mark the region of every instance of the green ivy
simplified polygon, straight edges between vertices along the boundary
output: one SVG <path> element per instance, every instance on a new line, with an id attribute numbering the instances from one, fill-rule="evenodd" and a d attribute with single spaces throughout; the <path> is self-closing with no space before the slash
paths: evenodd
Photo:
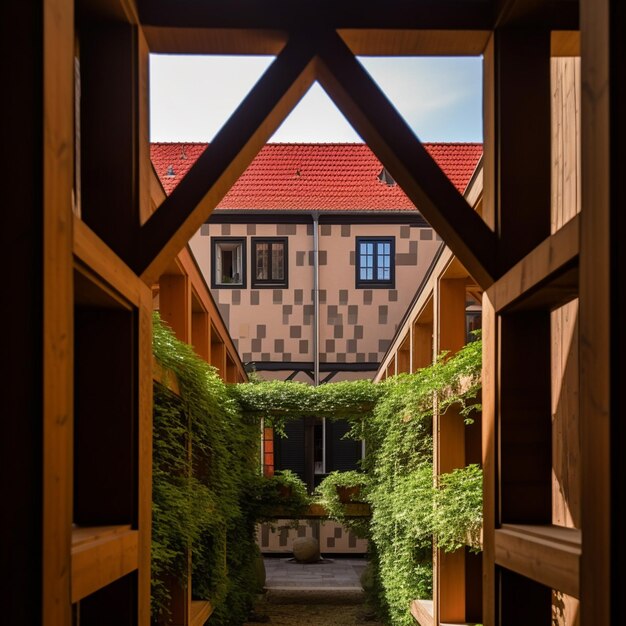
<path id="1" fill-rule="evenodd" d="M 358 488 L 358 497 L 352 496 L 351 501 L 365 502 L 368 482 L 368 476 L 362 472 L 354 471 L 333 471 L 325 477 L 315 490 L 313 495 L 316 501 L 323 506 L 329 518 L 352 530 L 360 537 L 368 537 L 369 519 L 360 517 L 351 517 L 347 514 L 345 505 L 341 500 L 337 488 Z"/>
<path id="2" fill-rule="evenodd" d="M 316 388 L 302 383 L 274 381 L 225 386 L 213 368 L 196 356 L 191 347 L 177 340 L 156 315 L 154 322 L 154 354 L 163 367 L 174 372 L 182 390 L 180 399 L 159 385 L 155 385 L 153 513 L 153 610 L 155 618 L 166 620 L 167 576 L 175 576 L 185 583 L 187 545 L 193 550 L 193 596 L 210 599 L 216 608 L 211 621 L 219 626 L 244 623 L 256 587 L 254 561 L 259 551 L 254 540 L 257 521 L 271 519 L 278 505 L 296 518 L 309 504 L 303 483 L 288 471 L 267 480 L 260 476 L 259 450 L 262 419 L 281 433 L 287 420 L 310 416 L 349 420 L 352 425 L 349 437 L 366 440 L 366 456 L 362 464 L 363 471 L 328 477 L 316 494 L 333 518 L 356 528 L 369 539 L 376 599 L 383 617 L 392 626 L 408 626 L 414 623 L 408 608 L 412 599 L 429 597 L 432 592 L 432 544 L 434 536 L 440 548 L 451 551 L 468 542 L 478 549 L 481 520 L 481 475 L 479 467 L 470 466 L 440 477 L 438 486 L 433 486 L 432 453 L 433 406 L 443 413 L 454 404 L 469 424 L 474 411 L 480 410 L 481 341 L 474 341 L 450 358 L 443 354 L 435 364 L 414 374 L 395 376 L 379 384 L 363 381 L 327 384 Z M 334 486 L 362 484 L 361 498 L 370 503 L 372 515 L 368 526 L 347 519 Z M 191 440 L 193 456 L 188 459 L 187 450 Z M 291 489 L 287 498 L 282 491 L 287 485 Z"/>
<path id="3" fill-rule="evenodd" d="M 261 381 L 233 386 L 233 392 L 238 401 L 243 412 L 265 419 L 266 425 L 275 428 L 277 432 L 284 435 L 284 425 L 286 421 L 307 417 L 327 417 L 331 419 L 346 419 L 358 414 L 365 416 L 370 415 L 374 407 L 384 392 L 381 387 L 367 380 L 326 384 L 316 387 L 303 383 L 288 381 Z"/>
<path id="4" fill-rule="evenodd" d="M 409 610 L 410 602 L 417 598 L 429 598 L 432 594 L 432 559 L 433 539 L 444 551 L 454 551 L 469 541 L 476 550 L 482 523 L 482 481 L 480 467 L 471 466 L 440 476 L 437 487 L 433 484 L 432 429 L 434 406 L 442 413 L 455 406 L 468 424 L 472 422 L 472 414 L 480 409 L 481 341 L 474 341 L 450 358 L 442 354 L 435 364 L 414 373 L 392 377 L 377 385 L 382 391 L 370 414 L 353 416 L 350 437 L 366 441 L 366 456 L 362 463 L 365 471 L 363 497 L 371 506 L 370 524 L 361 527 L 369 541 L 370 559 L 374 566 L 375 600 L 382 618 L 392 626 L 412 626 L 414 622 Z M 331 485 L 347 482 L 338 473 L 324 490 L 322 497 L 331 517 L 340 522 L 346 522 L 345 509 L 332 495 Z"/>
<path id="5" fill-rule="evenodd" d="M 168 586 L 166 582 L 169 577 L 175 577 L 186 586 L 186 551 L 189 546 L 193 554 L 192 594 L 195 598 L 210 599 L 216 608 L 212 618 L 213 624 L 240 624 L 244 622 L 255 591 L 254 578 L 256 503 L 250 499 L 250 486 L 259 483 L 260 422 L 242 414 L 227 385 L 222 382 L 215 369 L 197 356 L 189 345 L 179 342 L 155 313 L 153 328 L 153 353 L 164 369 L 174 373 L 180 386 L 180 398 L 156 383 L 154 397 L 152 582 L 152 607 L 154 620 L 167 623 Z M 187 452 L 189 441 L 193 452 L 190 458 Z"/>

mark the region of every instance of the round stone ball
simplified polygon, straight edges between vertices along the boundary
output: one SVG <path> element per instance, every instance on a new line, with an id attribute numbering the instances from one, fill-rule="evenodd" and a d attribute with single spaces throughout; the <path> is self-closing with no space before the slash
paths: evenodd
<path id="1" fill-rule="evenodd" d="M 294 540 L 293 545 L 293 554 L 295 559 L 300 563 L 313 563 L 320 560 L 320 549 L 318 540 L 312 537 L 302 537 Z"/>

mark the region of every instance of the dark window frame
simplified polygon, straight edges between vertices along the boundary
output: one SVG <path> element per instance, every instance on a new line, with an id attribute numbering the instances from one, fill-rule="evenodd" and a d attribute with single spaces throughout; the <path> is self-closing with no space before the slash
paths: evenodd
<path id="1" fill-rule="evenodd" d="M 246 289 L 247 281 L 247 237 L 211 237 L 210 246 L 211 244 L 211 289 Z M 242 250 L 242 279 L 241 283 L 220 283 L 216 281 L 217 263 L 217 246 L 222 243 L 241 244 Z"/>
<path id="2" fill-rule="evenodd" d="M 355 289 L 395 289 L 395 236 L 357 236 L 355 239 L 356 243 L 355 246 L 356 250 L 355 255 Z M 390 243 L 390 276 L 389 280 L 379 280 L 375 278 L 369 280 L 360 278 L 361 260 L 360 244 L 363 242 L 378 243 Z M 374 264 L 373 268 L 375 274 L 377 267 L 376 260 L 378 255 L 376 246 L 374 246 Z"/>
<path id="3" fill-rule="evenodd" d="M 251 288 L 260 289 L 287 289 L 289 284 L 289 276 L 288 237 L 264 237 L 260 236 L 251 238 L 251 263 L 250 276 Z M 278 281 L 271 279 L 256 279 L 256 272 L 257 244 L 265 244 L 282 243 L 284 247 L 283 266 L 283 270 L 284 278 Z M 270 272 L 272 266 L 270 261 Z"/>

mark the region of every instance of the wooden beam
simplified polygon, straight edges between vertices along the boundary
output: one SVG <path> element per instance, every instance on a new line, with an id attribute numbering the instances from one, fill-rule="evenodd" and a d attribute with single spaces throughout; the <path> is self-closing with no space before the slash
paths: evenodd
<path id="1" fill-rule="evenodd" d="M 137 307 L 139 306 L 143 293 L 150 291 L 145 283 L 78 217 L 74 216 L 73 220 L 74 234 L 73 249 L 75 258 L 79 259 L 82 263 L 131 303 Z"/>
<path id="2" fill-rule="evenodd" d="M 137 439 L 138 455 L 138 498 L 137 524 L 139 532 L 138 565 L 138 626 L 147 626 L 150 622 L 151 548 L 152 508 L 152 499 L 150 495 L 152 490 L 153 378 L 152 365 L 153 361 L 152 344 L 152 317 L 153 301 L 151 289 L 147 287 L 141 294 L 138 310 L 137 374 L 138 380 L 138 435 Z"/>
<path id="3" fill-rule="evenodd" d="M 490 205 L 495 201 L 491 194 L 496 193 L 497 203 L 487 209 L 488 214 L 495 209 L 496 230 L 500 240 L 498 252 L 500 271 L 504 273 L 550 234 L 551 204 L 551 127 L 550 32 L 542 29 L 503 29 L 495 31 L 492 46 L 485 58 L 485 100 L 494 119 L 486 122 L 485 137 L 485 186 L 493 184 L 488 195 Z M 521 120 L 532 120 L 532 124 L 521 123 Z"/>
<path id="4" fill-rule="evenodd" d="M 148 285 L 155 282 L 173 257 L 183 248 L 256 155 L 312 84 L 313 78 L 314 42 L 306 37 L 300 37 L 288 44 L 251 91 L 173 192 L 141 228 L 139 253 L 136 265 L 137 272 Z"/>
<path id="5" fill-rule="evenodd" d="M 160 277 L 159 302 L 159 309 L 161 317 L 172 329 L 177 338 L 181 341 L 190 344 L 192 343 L 192 313 L 191 309 L 192 297 L 189 277 L 185 275 L 166 274 Z"/>
<path id="6" fill-rule="evenodd" d="M 577 598 L 579 597 L 580 558 L 582 551 L 580 530 L 551 525 L 543 526 L 505 524 L 495 531 L 495 559 L 497 564 L 549 587 Z"/>
<path id="7" fill-rule="evenodd" d="M 101 527 L 76 527 L 72 533 L 71 598 L 72 603 L 76 602 L 138 568 L 139 560 L 139 532 L 128 526 L 105 526 Z"/>
<path id="8" fill-rule="evenodd" d="M 619 565 L 624 557 L 623 517 L 624 479 L 623 426 L 623 406 L 624 370 L 619 355 L 624 348 L 623 319 L 624 286 L 619 273 L 625 269 L 619 239 L 624 234 L 624 204 L 623 147 L 624 135 L 623 112 L 625 103 L 623 49 L 619 31 L 624 19 L 624 3 L 613 0 L 581 0 L 581 115 L 582 191 L 579 316 L 580 340 L 580 400 L 582 488 L 581 506 L 584 543 L 581 564 L 581 626 L 624 622 L 623 589 Z"/>
<path id="9" fill-rule="evenodd" d="M 428 600 L 418 600 L 411 602 L 410 610 L 412 615 L 421 626 L 434 626 L 433 605 L 432 601 Z"/>
<path id="10" fill-rule="evenodd" d="M 9 246 L 9 267 L 14 267 L 17 280 L 28 285 L 12 291 L 10 282 L 4 286 L 11 302 L 5 307 L 24 320 L 10 320 L 7 325 L 18 344 L 19 353 L 12 356 L 12 340 L 4 355 L 21 378 L 15 387 L 7 380 L 9 402 L 4 411 L 20 424 L 16 433 L 12 424 L 2 435 L 12 449 L 6 455 L 10 466 L 3 465 L 2 472 L 21 493 L 3 489 L 3 498 L 14 507 L 15 515 L 8 516 L 10 542 L 19 550 L 27 549 L 14 559 L 3 551 L 3 561 L 14 563 L 8 613 L 2 617 L 7 621 L 40 623 L 46 625 L 69 624 L 71 608 L 67 600 L 70 589 L 70 538 L 72 515 L 73 382 L 72 229 L 72 188 L 74 167 L 73 104 L 74 5 L 69 0 L 53 0 L 27 10 L 24 19 L 11 19 L 11 10 L 2 18 L 11 30 L 20 23 L 20 35 L 29 44 L 16 46 L 10 33 L 9 44 L 18 54 L 17 66 L 30 85 L 12 84 L 20 95 L 14 106 L 26 109 L 14 115 L 9 104 L 10 125 L 19 133 L 26 133 L 27 144 L 20 140 L 21 153 L 28 153 L 35 163 L 14 163 L 12 181 L 18 190 L 19 201 L 13 205 L 10 194 L 2 203 L 27 217 L 6 226 L 11 243 L 28 250 L 16 250 Z M 12 595 L 29 590 L 32 598 Z M 21 181 L 17 170 L 23 167 L 26 179 Z M 31 55 L 41 55 L 33 69 Z M 34 343 L 24 344 L 32 332 Z M 20 518 L 23 513 L 32 517 L 27 520 Z M 14 447 L 25 444 L 27 451 Z M 12 141 L 10 132 L 4 140 Z M 7 55 L 10 62 L 13 50 Z"/>
<path id="11" fill-rule="evenodd" d="M 547 238 L 529 254 L 520 261 L 488 289 L 489 298 L 498 313 L 515 310 L 529 310 L 533 308 L 554 308 L 576 297 L 578 290 L 578 273 L 577 269 L 580 234 L 580 217 L 576 216 L 553 235 Z"/>
<path id="12" fill-rule="evenodd" d="M 498 445 L 498 404 L 497 391 L 499 386 L 498 373 L 498 318 L 486 291 L 482 299 L 483 320 L 482 329 L 483 352 L 482 357 L 482 457 L 483 479 L 483 611 L 482 617 L 484 626 L 494 626 L 496 622 L 496 603 L 495 538 L 494 531 L 498 521 L 499 500 L 497 488 L 497 477 L 498 469 L 496 453 Z"/>
<path id="13" fill-rule="evenodd" d="M 496 277 L 495 258 L 495 235 L 471 208 L 430 156 L 407 124 L 336 33 L 326 33 L 322 39 L 319 50 L 320 64 L 318 78 L 322 86 L 424 216 L 445 241 L 476 280 L 486 289 Z"/>
<path id="14" fill-rule="evenodd" d="M 143 25 L 167 28 L 201 28 L 288 31 L 299 30 L 305 27 L 326 28 L 334 30 L 342 28 L 363 29 L 474 30 L 491 30 L 494 25 L 491 3 L 478 0 L 390 0 L 383 6 L 373 0 L 304 0 L 296 4 L 289 0 L 267 0 L 261 4 L 256 0 L 231 0 L 227 3 L 199 2 L 192 0 L 177 0 L 175 12 L 166 0 L 138 0 L 140 21 Z"/>

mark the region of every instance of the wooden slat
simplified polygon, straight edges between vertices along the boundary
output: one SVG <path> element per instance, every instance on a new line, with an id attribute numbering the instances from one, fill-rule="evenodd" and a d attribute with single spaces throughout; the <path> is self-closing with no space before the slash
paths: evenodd
<path id="1" fill-rule="evenodd" d="M 189 621 L 189 626 L 203 626 L 212 614 L 214 609 L 209 601 L 192 601 L 191 603 Z"/>
<path id="2" fill-rule="evenodd" d="M 232 185 L 245 170 L 262 147 L 309 88 L 314 78 L 313 69 L 314 43 L 304 36 L 289 43 L 251 91 L 172 193 L 141 228 L 139 254 L 136 269 L 146 283 L 151 285 L 161 275 L 172 258 L 184 247 Z"/>
<path id="3" fill-rule="evenodd" d="M 580 588 L 579 584 L 581 547 L 581 531 L 574 529 L 556 526 L 532 526 L 504 524 L 495 533 L 495 559 L 497 564 L 527 577 L 549 587 L 563 592 L 574 597 L 579 597 Z"/>
<path id="4" fill-rule="evenodd" d="M 139 532 L 127 526 L 105 526 L 107 527 L 77 528 L 72 532 L 71 601 L 76 602 L 138 568 L 138 552 Z"/>
<path id="5" fill-rule="evenodd" d="M 489 298 L 498 313 L 515 310 L 529 310 L 536 308 L 555 307 L 568 301 L 577 295 L 578 282 L 576 269 L 578 258 L 580 231 L 580 217 L 575 217 L 554 234 L 546 239 L 488 289 Z"/>
<path id="6" fill-rule="evenodd" d="M 144 293 L 147 293 L 148 287 L 80 218 L 74 216 L 73 220 L 74 236 L 73 248 L 75 257 L 79 259 L 87 267 L 101 278 L 116 291 L 127 299 L 132 305 L 138 306 Z"/>
<path id="7" fill-rule="evenodd" d="M 19 246 L 34 251 L 34 259 L 23 259 L 22 253 L 12 255 L 9 260 L 18 280 L 39 290 L 34 300 L 21 300 L 22 289 L 11 291 L 11 284 L 5 285 L 7 303 L 25 322 L 8 327 L 19 343 L 20 354 L 14 363 L 11 349 L 5 353 L 22 379 L 18 384 L 29 384 L 29 392 L 7 382 L 8 395 L 17 398 L 18 406 L 7 405 L 5 412 L 30 430 L 14 432 L 10 429 L 2 434 L 12 448 L 6 455 L 11 459 L 29 459 L 30 449 L 39 457 L 27 467 L 2 466 L 11 483 L 19 476 L 32 483 L 16 481 L 27 501 L 12 497 L 11 488 L 4 492 L 5 502 L 17 512 L 7 516 L 13 529 L 21 525 L 31 536 L 10 533 L 11 541 L 23 552 L 14 560 L 10 554 L 2 559 L 35 576 L 27 582 L 21 574 L 13 580 L 13 572 L 8 572 L 14 590 L 29 590 L 33 609 L 18 596 L 9 602 L 7 621 L 40 623 L 46 625 L 69 624 L 71 611 L 68 601 L 70 586 L 70 533 L 72 509 L 73 390 L 72 217 L 72 187 L 74 171 L 74 69 L 74 3 L 69 0 L 51 0 L 38 7 L 30 6 L 23 17 L 2 17 L 27 41 L 28 53 L 19 45 L 14 47 L 19 55 L 19 73 L 31 78 L 28 86 L 19 82 L 13 86 L 20 94 L 15 107 L 24 107 L 24 113 L 8 111 L 11 122 L 25 138 L 22 151 L 33 155 L 35 164 L 15 163 L 14 168 L 23 168 L 28 179 L 11 178 L 20 195 L 19 203 L 11 204 L 11 195 L 3 201 L 5 208 L 27 215 L 24 222 L 8 223 L 7 230 Z M 26 336 L 31 334 L 40 345 L 23 344 Z M 21 523 L 21 510 L 28 510 L 33 518 Z M 31 394 L 43 400 L 41 406 L 26 399 Z M 31 67 L 31 54 L 37 57 L 36 67 Z M 13 446 L 27 445 L 28 454 Z"/>
<path id="8" fill-rule="evenodd" d="M 584 547 L 581 562 L 581 626 L 624 623 L 624 616 L 614 615 L 615 608 L 623 606 L 623 582 L 621 568 L 611 565 L 614 558 L 620 563 L 623 557 L 611 540 L 623 542 L 620 523 L 612 535 L 613 505 L 617 503 L 614 480 L 623 493 L 624 472 L 615 472 L 618 466 L 610 457 L 614 449 L 623 458 L 622 441 L 611 432 L 612 422 L 623 423 L 623 411 L 612 414 L 611 398 L 623 395 L 623 369 L 613 354 L 619 355 L 623 347 L 623 333 L 619 331 L 620 344 L 612 334 L 612 318 L 619 327 L 624 319 L 611 309 L 611 303 L 623 300 L 623 282 L 612 266 L 611 259 L 623 231 L 615 232 L 616 221 L 611 209 L 620 214 L 623 210 L 623 173 L 612 165 L 612 155 L 623 155 L 623 151 L 614 152 L 614 146 L 623 146 L 623 139 L 616 130 L 623 127 L 623 103 L 613 99 L 623 92 L 623 53 L 613 47 L 615 57 L 611 58 L 611 47 L 620 43 L 619 29 L 623 23 L 617 14 L 625 5 L 617 0 L 581 0 L 581 88 L 582 194 L 580 269 L 580 396 L 582 489 L 581 504 Z M 622 379 L 611 379 L 611 358 Z M 622 71 L 622 76 L 611 77 L 612 69 Z M 619 195 L 611 197 L 612 184 Z"/>
<path id="9" fill-rule="evenodd" d="M 433 614 L 433 602 L 430 600 L 414 600 L 411 604 L 411 613 L 420 626 L 435 626 Z"/>
<path id="10" fill-rule="evenodd" d="M 336 33 L 327 33 L 320 44 L 318 78 L 322 86 L 424 216 L 441 236 L 476 280 L 485 288 L 492 283 L 496 275 L 495 260 L 495 235 L 467 203 L 427 152 L 410 128 Z"/>

